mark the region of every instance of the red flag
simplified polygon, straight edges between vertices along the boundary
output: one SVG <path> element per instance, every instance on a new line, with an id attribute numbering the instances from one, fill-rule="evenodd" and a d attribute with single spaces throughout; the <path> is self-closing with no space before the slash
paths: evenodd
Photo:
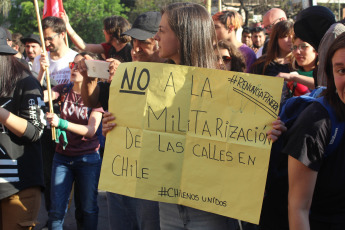
<path id="1" fill-rule="evenodd" d="M 51 16 L 60 17 L 59 14 L 60 12 L 64 12 L 63 3 L 62 5 L 62 0 L 44 0 L 44 7 L 43 14 L 43 18 Z"/>

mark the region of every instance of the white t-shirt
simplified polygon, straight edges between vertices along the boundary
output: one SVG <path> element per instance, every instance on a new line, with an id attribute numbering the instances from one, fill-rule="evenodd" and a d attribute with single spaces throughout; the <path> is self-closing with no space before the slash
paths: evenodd
<path id="1" fill-rule="evenodd" d="M 70 81 L 70 75 L 71 71 L 69 67 L 69 62 L 73 62 L 75 57 L 78 53 L 75 51 L 71 49 L 70 48 L 66 55 L 61 58 L 57 60 L 52 60 L 50 57 L 50 52 L 48 52 L 48 59 L 50 64 L 49 69 L 50 77 L 55 80 L 58 84 L 62 84 L 69 83 Z M 39 60 L 41 57 L 41 55 L 37 56 L 36 56 L 33 63 L 32 70 L 38 73 L 40 69 L 40 64 Z"/>
<path id="2" fill-rule="evenodd" d="M 257 59 L 262 56 L 263 48 L 265 46 L 261 46 L 263 47 L 260 47 L 256 54 Z"/>

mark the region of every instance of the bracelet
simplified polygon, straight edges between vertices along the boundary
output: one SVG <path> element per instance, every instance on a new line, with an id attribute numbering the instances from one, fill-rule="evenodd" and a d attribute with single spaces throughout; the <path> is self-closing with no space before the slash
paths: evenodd
<path id="1" fill-rule="evenodd" d="M 66 130 L 68 127 L 68 121 L 60 118 L 59 120 L 58 127 L 59 128 L 62 130 Z"/>

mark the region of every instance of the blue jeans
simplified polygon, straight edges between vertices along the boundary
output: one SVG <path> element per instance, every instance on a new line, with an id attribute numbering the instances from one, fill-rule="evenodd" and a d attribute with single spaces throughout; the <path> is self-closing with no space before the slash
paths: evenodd
<path id="1" fill-rule="evenodd" d="M 112 230 L 160 230 L 159 217 L 159 211 L 158 202 L 134 198 L 118 194 L 107 192 L 107 198 L 109 218 L 109 228 Z"/>
<path id="2" fill-rule="evenodd" d="M 96 230 L 98 222 L 98 213 L 99 209 L 97 204 L 98 186 L 101 164 L 101 159 L 97 151 L 95 153 L 72 157 L 62 155 L 58 153 L 55 153 L 53 163 L 51 185 L 51 206 L 49 213 L 48 228 L 54 230 L 62 230 L 65 215 L 67 211 L 68 202 L 72 187 L 73 181 L 75 184 L 75 194 L 78 198 L 77 206 L 80 208 L 80 215 L 77 217 L 82 229 Z"/>
<path id="3" fill-rule="evenodd" d="M 160 225 L 162 230 L 186 230 L 184 229 L 193 230 L 232 230 L 231 226 L 229 225 L 229 221 L 227 217 L 207 212 L 184 206 L 175 204 L 164 203 L 160 202 L 159 205 L 160 221 Z"/>

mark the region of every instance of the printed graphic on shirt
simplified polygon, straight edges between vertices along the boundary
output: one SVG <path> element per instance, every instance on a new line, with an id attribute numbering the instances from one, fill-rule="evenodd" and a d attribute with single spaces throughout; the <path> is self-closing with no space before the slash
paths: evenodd
<path id="1" fill-rule="evenodd" d="M 77 119 L 88 120 L 88 109 L 86 106 L 85 108 L 83 104 L 78 104 L 77 102 L 73 102 L 69 100 L 66 100 L 64 104 L 63 110 L 62 112 L 65 116 L 70 117 L 76 117 Z"/>
<path id="2" fill-rule="evenodd" d="M 0 159 L 0 168 L 1 166 L 0 173 L 0 183 L 17 182 L 19 181 L 18 173 L 18 169 L 17 160 L 7 159 Z M 3 154 L 3 150 L 0 147 L 0 149 L 2 152 Z"/>
<path id="3" fill-rule="evenodd" d="M 16 159 L 11 159 L 11 158 L 4 147 L 0 145 L 0 183 L 19 182 L 20 180 L 18 173 L 18 164 Z M 36 100 L 32 98 L 27 99 L 27 109 L 29 118 L 28 122 L 38 127 L 42 126 L 44 114 L 41 107 L 45 105 L 43 101 L 39 96 Z M 0 135 L 8 135 L 9 131 L 1 122 L 0 125 Z M 6 108 L 10 103 L 13 99 L 9 99 L 2 104 L 1 107 Z M 42 128 L 40 132 L 44 132 Z"/>
<path id="4" fill-rule="evenodd" d="M 43 123 L 43 126 L 46 122 L 44 118 L 44 114 L 41 108 L 43 106 L 45 106 L 45 104 L 43 100 L 39 97 L 37 97 L 37 105 L 35 100 L 31 98 L 28 101 L 28 108 L 30 116 L 29 117 L 31 121 L 32 124 L 37 127 L 41 126 Z M 43 131 L 43 130 L 42 128 L 40 131 L 40 135 Z"/>
<path id="5" fill-rule="evenodd" d="M 70 82 L 70 73 L 71 73 L 69 68 L 68 67 L 57 71 L 55 71 L 51 73 L 51 77 L 59 84 L 66 84 Z"/>

